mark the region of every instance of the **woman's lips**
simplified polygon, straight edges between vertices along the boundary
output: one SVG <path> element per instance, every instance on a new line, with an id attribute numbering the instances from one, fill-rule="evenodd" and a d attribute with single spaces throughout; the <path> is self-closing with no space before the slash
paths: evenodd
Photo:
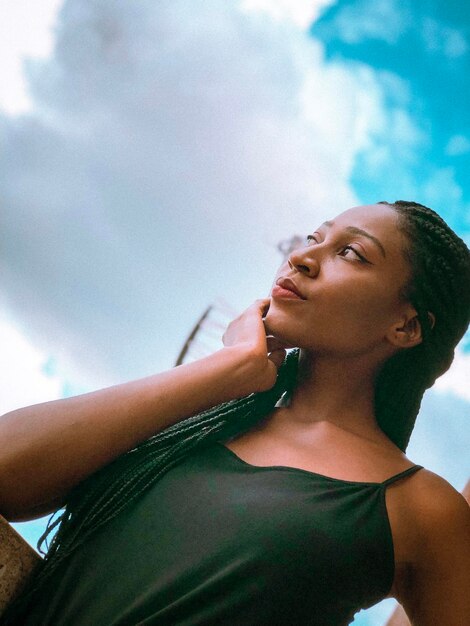
<path id="1" fill-rule="evenodd" d="M 273 288 L 271 293 L 272 297 L 285 298 L 303 300 L 303 298 L 294 292 L 279 285 L 275 285 Z"/>

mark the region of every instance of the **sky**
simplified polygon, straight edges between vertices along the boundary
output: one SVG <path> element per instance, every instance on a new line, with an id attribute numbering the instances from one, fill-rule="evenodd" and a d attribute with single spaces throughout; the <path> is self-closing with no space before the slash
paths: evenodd
<path id="1" fill-rule="evenodd" d="M 228 0 L 224 2 L 89 0 L 3 0 L 0 9 L 0 282 L 0 408 L 3 413 L 19 406 L 74 394 L 171 368 L 190 329 L 209 304 L 223 299 L 233 311 L 241 311 L 255 299 L 267 295 L 281 257 L 276 245 L 292 235 L 310 233 L 321 221 L 357 204 L 399 199 L 415 200 L 433 207 L 470 244 L 470 112 L 470 8 L 455 0 Z M 453 367 L 426 396 L 408 452 L 411 459 L 440 474 L 461 490 L 469 476 L 470 342 L 466 338 L 459 347 Z M 387 603 L 358 617 L 356 624 L 378 624 L 392 605 Z M 18 527 L 31 542 L 44 525 L 42 521 Z"/>

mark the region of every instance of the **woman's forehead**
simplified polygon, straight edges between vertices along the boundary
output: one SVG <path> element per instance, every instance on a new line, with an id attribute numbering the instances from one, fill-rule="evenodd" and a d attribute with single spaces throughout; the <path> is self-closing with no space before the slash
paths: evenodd
<path id="1" fill-rule="evenodd" d="M 342 230 L 351 227 L 361 229 L 382 240 L 394 244 L 399 241 L 403 243 L 403 233 L 397 228 L 399 215 L 392 206 L 386 205 L 375 204 L 371 205 L 356 206 L 345 211 L 333 218 L 324 222 L 323 226 L 337 230 Z"/>
<path id="2" fill-rule="evenodd" d="M 371 205 L 364 205 L 353 207 L 341 213 L 328 222 L 331 224 L 341 226 L 355 226 L 362 227 L 366 226 L 386 232 L 389 230 L 395 231 L 399 215 L 390 205 L 376 204 Z"/>

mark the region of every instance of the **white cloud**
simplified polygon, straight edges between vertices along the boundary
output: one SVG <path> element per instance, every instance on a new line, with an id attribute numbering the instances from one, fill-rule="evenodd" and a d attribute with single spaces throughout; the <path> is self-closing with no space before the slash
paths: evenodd
<path id="1" fill-rule="evenodd" d="M 0 343 L 1 347 L 0 366 L 0 415 L 21 406 L 52 400 L 61 397 L 63 382 L 58 376 L 46 373 L 45 368 L 48 358 L 46 354 L 42 353 L 28 342 L 28 341 L 11 322 L 1 318 L 0 323 Z"/>
<path id="2" fill-rule="evenodd" d="M 15 114 L 29 110 L 32 105 L 23 71 L 23 64 L 28 57 L 46 57 L 52 52 L 53 36 L 53 28 L 62 0 L 14 0 L 3 0 L 0 4 L 0 57 L 2 61 L 0 88 L 0 108 L 10 113 Z"/>
<path id="3" fill-rule="evenodd" d="M 356 0 L 355 2 L 342 6 L 335 17 L 333 23 L 328 26 L 329 31 L 340 37 L 345 42 L 351 44 L 357 44 L 367 40 L 383 41 L 389 44 L 396 44 L 406 34 L 414 30 L 422 41 L 427 51 L 433 54 L 441 55 L 451 60 L 461 57 L 467 53 L 469 46 L 464 34 L 461 30 L 449 26 L 443 22 L 428 15 L 423 15 L 415 11 L 412 2 L 400 0 Z"/>
<path id="4" fill-rule="evenodd" d="M 423 187 L 426 196 L 431 204 L 437 204 L 441 203 L 445 197 L 448 201 L 457 203 L 462 201 L 463 195 L 463 191 L 461 187 L 456 181 L 454 168 L 450 167 L 446 167 L 442 168 L 436 168 L 433 172 L 432 176 L 427 180 Z"/>
<path id="5" fill-rule="evenodd" d="M 429 52 L 443 55 L 450 59 L 458 58 L 466 54 L 469 48 L 468 44 L 463 33 L 459 30 L 448 26 L 441 22 L 430 17 L 425 17 L 422 22 L 422 26 L 420 30 L 423 40 Z"/>
<path id="6" fill-rule="evenodd" d="M 346 43 L 355 44 L 367 39 L 381 40 L 394 45 L 413 23 L 412 16 L 406 4 L 397 0 L 357 0 L 353 3 L 345 5 L 338 13 L 334 21 L 334 30 Z"/>
<path id="7" fill-rule="evenodd" d="M 470 354 L 465 352 L 459 347 L 455 353 L 454 361 L 450 369 L 436 381 L 434 388 L 438 391 L 444 393 L 452 393 L 461 398 L 470 402 Z"/>
<path id="8" fill-rule="evenodd" d="M 374 115 L 373 122 L 369 119 L 365 121 L 370 130 L 366 135 L 359 161 L 360 165 L 356 165 L 356 172 L 371 180 L 380 180 L 381 187 L 385 187 L 388 180 L 392 183 L 389 200 L 397 197 L 420 198 L 412 172 L 417 163 L 422 167 L 422 154 L 429 144 L 429 137 L 422 121 L 413 116 L 410 111 L 413 101 L 410 85 L 397 75 L 387 71 L 374 71 L 357 63 L 356 68 L 361 68 L 364 73 L 371 76 L 372 84 L 380 84 L 381 88 L 378 92 L 379 105 L 369 112 Z"/>
<path id="9" fill-rule="evenodd" d="M 457 490 L 461 491 L 469 479 L 470 473 L 470 467 L 468 463 L 468 452 L 470 445 L 470 431 L 468 427 L 468 420 L 469 406 L 468 401 L 449 390 L 445 392 L 434 387 L 425 393 L 420 413 L 407 450 L 407 456 L 414 461 L 443 477 L 453 485 Z"/>
<path id="10" fill-rule="evenodd" d="M 445 154 L 452 157 L 470 153 L 470 140 L 466 136 L 458 134 L 459 135 L 453 135 L 449 140 L 445 149 Z"/>
<path id="11" fill-rule="evenodd" d="M 267 14 L 275 20 L 283 22 L 289 21 L 302 29 L 307 29 L 321 14 L 326 8 L 336 3 L 336 0 L 242 0 L 241 5 L 242 10 L 252 12 L 258 12 Z"/>
<path id="12" fill-rule="evenodd" d="M 470 204 L 466 203 L 463 189 L 461 185 L 458 181 L 456 171 L 454 167 L 449 166 L 444 168 L 431 167 L 426 178 L 421 183 L 419 197 L 421 197 L 423 203 L 435 208 L 439 211 L 439 207 L 444 207 L 446 220 L 466 241 L 469 245 L 468 237 L 470 233 Z"/>
<path id="13" fill-rule="evenodd" d="M 190 326 L 211 300 L 222 294 L 240 307 L 266 292 L 278 261 L 275 243 L 295 232 L 310 230 L 313 224 L 357 202 L 349 183 L 355 156 L 376 132 L 382 104 L 381 88 L 369 70 L 346 71 L 340 64 L 325 63 L 321 46 L 291 22 L 279 22 L 268 14 L 242 12 L 236 2 L 194 4 L 186 0 L 164 3 L 93 2 L 89 0 L 69 0 L 60 13 L 54 57 L 29 66 L 35 107 L 30 116 L 0 119 L 0 131 L 4 148 L 1 166 L 5 174 L 1 189 L 4 206 L 2 255 L 4 295 L 36 345 L 57 357 L 63 376 L 75 380 L 81 371 L 87 388 L 171 366 Z"/>

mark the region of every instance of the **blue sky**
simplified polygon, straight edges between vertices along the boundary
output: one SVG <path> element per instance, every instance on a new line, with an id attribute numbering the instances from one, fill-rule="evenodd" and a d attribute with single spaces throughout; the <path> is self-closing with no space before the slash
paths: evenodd
<path id="1" fill-rule="evenodd" d="M 235 0 L 194 4 L 190 0 L 138 1 L 49 0 L 40 5 L 29 0 L 3 2 L 1 10 L 0 129 L 0 195 L 2 204 L 0 314 L 1 411 L 153 373 L 171 367 L 190 328 L 208 304 L 222 297 L 237 311 L 267 293 L 280 258 L 275 246 L 282 239 L 312 231 L 318 223 L 355 204 L 402 198 L 419 201 L 436 209 L 470 243 L 470 116 L 468 112 L 470 64 L 470 8 L 459 2 L 373 0 Z M 466 452 L 469 448 L 470 355 L 462 343 L 452 368 L 426 397 L 408 454 L 461 489 L 470 473 Z M 358 617 L 357 624 L 380 624 L 391 603 Z M 36 522 L 20 528 L 32 541 L 44 522 Z"/>
<path id="2" fill-rule="evenodd" d="M 363 65 L 374 68 L 384 88 L 386 102 L 390 107 L 402 100 L 417 134 L 415 154 L 409 155 L 398 146 L 387 164 L 388 177 L 377 177 L 376 172 L 367 167 L 366 159 L 358 159 L 352 178 L 353 185 L 360 197 L 377 196 L 389 197 L 395 193 L 411 194 L 437 208 L 455 229 L 467 236 L 470 230 L 470 205 L 468 175 L 470 164 L 470 118 L 468 111 L 470 89 L 467 77 L 470 66 L 469 48 L 470 34 L 470 10 L 467 4 L 453 0 L 449 2 L 400 0 L 371 1 L 337 2 L 312 26 L 311 33 L 324 43 L 327 59 L 353 65 Z"/>

